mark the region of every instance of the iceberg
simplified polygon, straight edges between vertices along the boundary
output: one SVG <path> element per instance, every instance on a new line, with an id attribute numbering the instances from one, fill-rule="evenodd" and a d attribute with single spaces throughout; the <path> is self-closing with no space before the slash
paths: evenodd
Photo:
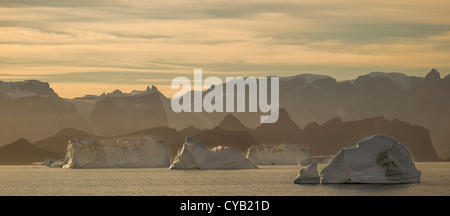
<path id="1" fill-rule="evenodd" d="M 63 168 L 64 163 L 65 159 L 66 158 L 58 160 L 57 160 L 52 163 L 47 167 L 51 168 Z"/>
<path id="2" fill-rule="evenodd" d="M 169 166 L 169 158 L 167 152 L 167 146 L 163 141 L 156 137 L 151 136 L 146 138 L 129 138 L 119 139 L 114 141 L 110 140 L 92 140 L 85 138 L 78 139 L 69 141 L 68 148 L 65 158 L 62 164 L 62 168 L 144 168 L 167 167 Z"/>
<path id="3" fill-rule="evenodd" d="M 365 140 L 358 142 L 356 147 L 342 149 L 335 157 L 321 172 L 322 179 L 320 183 L 411 183 L 420 182 L 421 172 L 416 168 L 409 152 L 404 146 L 393 139 L 385 136 L 376 135 Z"/>
<path id="4" fill-rule="evenodd" d="M 183 146 L 173 160 L 173 162 L 170 167 L 170 169 L 182 169 L 186 170 L 193 169 L 256 169 L 259 168 L 251 161 L 246 158 L 237 150 L 232 148 L 221 146 L 209 150 L 199 143 L 188 137 L 187 137 Z"/>
<path id="5" fill-rule="evenodd" d="M 33 162 L 32 165 L 35 166 L 45 166 L 50 167 L 52 163 L 53 163 L 58 160 L 54 159 L 51 159 L 47 158 L 42 162 Z"/>
<path id="6" fill-rule="evenodd" d="M 46 158 L 43 163 L 43 165 L 50 167 L 55 161 L 58 161 L 55 159 Z"/>
<path id="7" fill-rule="evenodd" d="M 301 167 L 299 170 L 298 175 L 294 181 L 294 184 L 319 184 L 320 182 L 320 176 L 317 170 L 317 163 L 312 163 L 305 166 L 301 166 Z"/>
<path id="8" fill-rule="evenodd" d="M 312 153 L 311 149 L 304 149 L 298 146 L 289 145 L 289 146 L 284 143 L 278 146 L 264 145 L 255 145 L 250 147 L 247 152 L 247 158 L 251 160 L 256 164 L 261 165 L 295 165 L 299 164 L 303 160 L 308 158 L 312 158 Z"/>

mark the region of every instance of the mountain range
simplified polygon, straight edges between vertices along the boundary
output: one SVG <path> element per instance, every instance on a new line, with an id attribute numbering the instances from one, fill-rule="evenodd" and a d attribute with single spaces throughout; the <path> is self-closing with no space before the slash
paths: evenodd
<path id="1" fill-rule="evenodd" d="M 11 82 L 0 82 L 0 145 L 6 144 L 21 138 L 25 138 L 33 141 L 45 138 L 59 131 L 63 128 L 69 127 L 88 132 L 93 132 L 89 122 L 78 112 L 74 104 L 68 102 L 60 97 L 50 88 L 48 83 L 44 83 L 35 81 Z"/>
<path id="2" fill-rule="evenodd" d="M 432 145 L 440 158 L 446 159 L 450 157 L 450 75 L 442 78 L 436 69 L 432 69 L 425 77 L 408 76 L 400 73 L 373 72 L 347 81 L 338 81 L 330 76 L 304 74 L 288 77 L 280 77 L 280 114 L 278 122 L 271 124 L 259 124 L 260 112 L 210 113 L 176 113 L 172 111 L 169 98 L 165 96 L 154 86 L 143 91 L 134 91 L 130 93 L 124 93 L 118 90 L 100 95 L 92 95 L 71 99 L 60 98 L 51 88 L 49 84 L 34 80 L 18 82 L 0 82 L 0 146 L 10 144 L 23 137 L 38 147 L 46 150 L 53 149 L 52 144 L 36 143 L 58 134 L 66 128 L 88 134 L 94 138 L 115 137 L 155 131 L 159 128 L 161 135 L 166 129 L 168 143 L 176 143 L 177 139 L 183 139 L 187 135 L 204 142 L 206 146 L 222 144 L 241 146 L 240 150 L 254 143 L 278 144 L 284 142 L 302 145 L 312 148 L 313 142 L 316 149 L 322 145 L 344 146 L 344 143 L 355 143 L 355 139 L 371 135 L 359 131 L 357 127 L 344 133 L 353 133 L 354 138 L 332 143 L 323 136 L 314 138 L 311 134 L 321 134 L 326 129 L 314 130 L 316 124 L 325 129 L 338 118 L 342 123 L 341 127 L 347 127 L 349 122 L 358 122 L 362 128 L 371 126 L 371 131 L 379 133 L 390 133 L 370 124 L 377 122 L 389 128 L 409 128 L 409 132 L 404 134 L 414 137 L 412 128 L 419 127 L 429 132 L 430 142 L 426 141 L 421 146 Z M 173 148 L 168 152 L 176 153 L 179 144 L 173 144 Z M 320 150 L 315 152 L 327 154 L 330 152 Z M 330 137 L 333 131 L 327 131 Z M 339 131 L 339 127 L 332 130 Z M 234 136 L 236 141 L 231 141 Z M 398 139 L 408 141 L 403 138 Z"/>
<path id="3" fill-rule="evenodd" d="M 284 113 L 278 124 L 266 124 L 267 126 L 251 129 L 246 127 L 235 117 L 231 114 L 227 115 L 214 129 L 198 129 L 192 126 L 182 130 L 178 130 L 167 127 L 158 127 L 112 137 L 101 137 L 70 128 L 66 128 L 52 136 L 31 144 L 28 140 L 20 139 L 10 144 L 0 147 L 0 164 L 28 164 L 48 158 L 55 159 L 63 158 L 67 149 L 67 145 L 70 140 L 83 137 L 91 139 L 111 139 L 156 136 L 164 140 L 168 147 L 168 153 L 170 157 L 175 156 L 183 144 L 187 135 L 207 147 L 226 146 L 235 148 L 245 155 L 248 148 L 254 145 L 265 144 L 279 145 L 285 143 L 311 149 L 314 156 L 335 155 L 343 148 L 354 147 L 358 141 L 377 134 L 385 135 L 393 138 L 404 145 L 410 151 L 414 161 L 441 161 L 434 148 L 431 141 L 429 131 L 422 127 L 397 120 L 388 120 L 382 117 L 370 118 L 354 121 L 345 122 L 338 118 L 332 119 L 321 125 L 315 122 L 308 124 L 303 130 L 293 124 L 288 114 Z M 280 127 L 285 128 L 286 133 L 279 133 Z M 262 133 L 265 137 L 259 137 Z"/>

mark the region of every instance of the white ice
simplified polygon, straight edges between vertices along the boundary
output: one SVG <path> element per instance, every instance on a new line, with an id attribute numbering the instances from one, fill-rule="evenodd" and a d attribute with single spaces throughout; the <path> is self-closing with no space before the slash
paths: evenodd
<path id="1" fill-rule="evenodd" d="M 403 145 L 397 143 L 393 138 L 377 135 L 362 141 L 358 142 L 357 147 L 342 149 L 336 156 L 321 172 L 322 179 L 321 183 L 403 183 L 420 182 L 421 171 L 417 170 L 409 152 Z"/>
<path id="2" fill-rule="evenodd" d="M 301 166 L 298 172 L 298 175 L 294 181 L 295 184 L 316 184 L 320 183 L 320 176 L 317 170 L 317 163 L 310 163 L 310 164 L 303 166 Z"/>
<path id="3" fill-rule="evenodd" d="M 237 150 L 232 148 L 220 146 L 214 148 L 210 150 L 206 149 L 204 146 L 188 137 L 187 137 L 185 142 L 182 148 L 175 157 L 171 166 L 170 165 L 170 169 L 254 169 L 258 168 L 254 163 L 246 158 Z"/>
<path id="4" fill-rule="evenodd" d="M 112 141 L 104 140 L 92 140 L 84 138 L 70 141 L 68 145 L 68 149 L 63 164 L 62 168 L 144 168 L 165 167 L 169 167 L 169 158 L 167 152 L 167 146 L 163 141 L 156 137 L 151 136 L 147 138 L 134 138 L 120 139 Z"/>
<path id="5" fill-rule="evenodd" d="M 247 158 L 251 159 L 255 164 L 262 165 L 296 165 L 301 162 L 301 161 L 312 157 L 312 153 L 311 149 L 304 149 L 298 146 L 289 145 L 283 144 L 278 146 L 264 145 L 255 145 L 249 148 L 247 152 Z"/>

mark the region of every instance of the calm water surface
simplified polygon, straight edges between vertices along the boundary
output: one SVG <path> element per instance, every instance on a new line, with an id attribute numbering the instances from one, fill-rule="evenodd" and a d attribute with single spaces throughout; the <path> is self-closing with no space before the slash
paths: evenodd
<path id="1" fill-rule="evenodd" d="M 13 195 L 17 196 L 78 195 L 97 195 L 101 196 L 120 195 L 137 195 L 141 196 L 166 195 L 174 196 L 181 195 L 187 196 L 194 195 L 200 195 L 207 196 L 212 195 L 225 196 L 229 195 L 238 196 L 275 196 L 279 195 L 290 196 L 355 195 L 398 195 L 429 196 L 450 195 L 450 163 L 431 162 L 427 163 L 416 163 L 417 168 L 422 171 L 421 183 L 384 185 L 380 184 L 354 184 L 300 185 L 291 183 L 297 175 L 297 165 L 273 165 L 259 166 L 261 169 L 245 170 L 172 170 L 166 168 L 138 169 L 63 169 L 32 166 L 0 166 L 0 195 L 5 196 Z M 319 171 L 324 167 L 319 165 Z"/>

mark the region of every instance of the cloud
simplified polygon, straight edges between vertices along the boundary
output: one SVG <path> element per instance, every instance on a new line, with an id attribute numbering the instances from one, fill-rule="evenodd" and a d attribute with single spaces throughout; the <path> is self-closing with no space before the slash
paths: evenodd
<path id="1" fill-rule="evenodd" d="M 56 82 L 117 84 L 121 81 L 128 85 L 142 84 L 138 80 L 159 80 L 161 85 L 166 85 L 163 81 L 184 74 L 191 74 L 194 68 L 203 68 L 206 74 L 221 76 L 236 76 L 291 75 L 302 72 L 328 74 L 340 79 L 349 79 L 370 71 L 398 71 L 413 75 L 423 75 L 432 67 L 437 67 L 444 75 L 450 71 L 448 60 L 450 56 L 450 16 L 447 11 L 450 5 L 448 1 L 366 1 L 346 0 L 337 2 L 329 0 L 281 1 L 187 1 L 183 0 L 150 2 L 133 0 L 125 1 L 62 1 L 52 0 L 44 1 L 19 0 L 15 1 L 3 1 L 0 10 L 0 74 L 19 77 L 31 77 Z"/>

